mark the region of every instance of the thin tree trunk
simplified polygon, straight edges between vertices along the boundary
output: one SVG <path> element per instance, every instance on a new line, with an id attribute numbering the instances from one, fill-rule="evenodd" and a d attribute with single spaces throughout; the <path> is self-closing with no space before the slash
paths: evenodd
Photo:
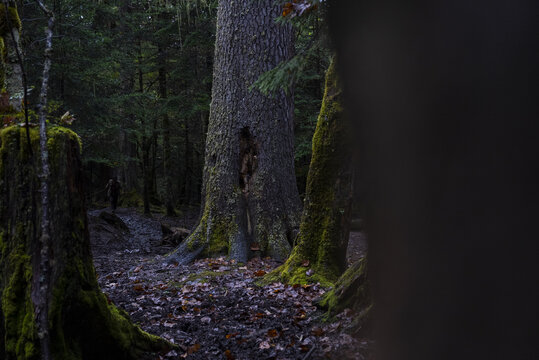
<path id="1" fill-rule="evenodd" d="M 146 136 L 146 129 L 144 129 L 145 123 L 144 125 L 145 119 L 141 119 L 142 129 L 143 134 L 141 142 L 143 182 L 143 192 L 144 214 L 147 215 L 151 215 L 150 203 L 151 185 L 150 155 L 153 137 Z M 139 91 L 142 95 L 144 91 L 144 79 L 142 69 L 142 44 L 139 39 L 138 47 L 139 51 L 138 64 L 138 79 Z"/>
<path id="2" fill-rule="evenodd" d="M 163 138 L 163 164 L 165 183 L 165 204 L 167 215 L 171 216 L 175 216 L 176 214 L 173 203 L 172 178 L 171 155 L 170 135 L 171 127 L 167 109 L 165 108 L 162 118 Z M 167 85 L 166 55 L 165 50 L 161 47 L 158 48 L 160 65 L 159 70 L 159 90 L 161 98 L 165 104 L 168 96 Z"/>
<path id="3" fill-rule="evenodd" d="M 50 170 L 49 165 L 49 155 L 47 145 L 47 131 L 46 127 L 47 105 L 47 101 L 49 78 L 52 61 L 52 49 L 53 29 L 55 22 L 55 16 L 40 0 L 36 0 L 39 6 L 48 18 L 48 24 L 46 30 L 46 41 L 45 46 L 41 90 L 39 98 L 38 111 L 40 135 L 41 176 L 41 230 L 39 258 L 39 267 L 34 274 L 34 279 L 32 289 L 32 299 L 34 306 L 38 334 L 40 342 L 42 360 L 51 359 L 50 339 L 49 328 L 49 301 L 50 267 L 49 259 L 51 256 L 50 250 L 49 193 Z"/>
<path id="4" fill-rule="evenodd" d="M 192 172 L 190 164 L 191 164 L 191 146 L 189 134 L 190 133 L 189 122 L 190 120 L 186 119 L 184 129 L 184 160 L 185 166 L 183 187 L 184 200 L 184 204 L 190 204 L 191 196 L 190 197 L 191 191 L 191 174 Z"/>
<path id="5" fill-rule="evenodd" d="M 189 262 L 199 255 L 208 256 L 227 254 L 238 261 L 246 261 L 249 257 L 260 254 L 283 260 L 288 257 L 292 235 L 299 222 L 300 203 L 294 173 L 293 106 L 292 96 L 281 91 L 273 97 L 263 95 L 257 90 L 250 91 L 249 87 L 265 72 L 291 57 L 293 50 L 293 35 L 291 26 L 275 23 L 281 8 L 272 0 L 256 0 L 245 2 L 234 2 L 221 0 L 218 7 L 216 45 L 211 110 L 206 144 L 201 217 L 198 226 L 190 237 L 177 249 L 171 258 L 181 263 Z"/>
<path id="6" fill-rule="evenodd" d="M 151 215 L 150 203 L 151 183 L 150 158 L 151 140 L 147 136 L 143 136 L 142 143 L 142 157 L 143 179 L 143 191 L 144 213 L 146 215 Z"/>

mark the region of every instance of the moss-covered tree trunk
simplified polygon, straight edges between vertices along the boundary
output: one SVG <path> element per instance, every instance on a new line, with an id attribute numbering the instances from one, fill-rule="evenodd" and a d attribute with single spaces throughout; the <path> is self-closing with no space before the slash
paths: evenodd
<path id="1" fill-rule="evenodd" d="M 50 271 L 48 302 L 49 331 L 52 357 L 56 359 L 138 359 L 143 352 L 170 349 L 169 343 L 145 333 L 129 321 L 127 314 L 111 305 L 98 286 L 91 256 L 83 192 L 79 140 L 76 134 L 64 128 L 54 127 L 49 129 L 47 146 L 50 154 L 50 187 L 49 191 L 50 229 L 51 236 L 49 257 Z M 39 157 L 29 155 L 25 142 L 25 129 L 16 125 L 1 130 L 0 135 L 0 359 L 40 359 L 39 335 L 37 331 L 34 309 L 36 289 L 44 279 L 34 276 L 39 266 L 39 241 L 41 229 L 41 205 L 39 199 Z M 34 154 L 38 154 L 39 134 L 35 128 L 31 132 Z"/>
<path id="2" fill-rule="evenodd" d="M 313 152 L 307 180 L 305 203 L 297 243 L 286 263 L 267 276 L 268 280 L 279 280 L 291 283 L 303 283 L 311 281 L 319 281 L 323 283 L 332 283 L 342 274 L 346 267 L 346 251 L 348 242 L 352 193 L 352 185 L 350 129 L 348 123 L 343 115 L 341 90 L 333 58 L 327 72 L 325 90 L 322 105 L 313 139 Z"/>
<path id="3" fill-rule="evenodd" d="M 346 309 L 350 309 L 354 311 L 354 319 L 352 325 L 352 330 L 365 334 L 372 330 L 372 299 L 368 279 L 367 257 L 365 257 L 352 264 L 337 281 L 332 289 L 317 300 L 317 305 L 326 311 L 326 318 L 329 320 Z"/>
<path id="4" fill-rule="evenodd" d="M 246 261 L 254 251 L 282 260 L 286 259 L 291 249 L 291 237 L 299 222 L 300 202 L 294 173 L 293 98 L 282 91 L 272 97 L 263 95 L 257 90 L 250 91 L 249 87 L 265 72 L 291 57 L 293 49 L 293 34 L 290 25 L 277 24 L 275 20 L 280 14 L 280 8 L 274 0 L 233 1 L 221 0 L 218 7 L 216 44 L 211 108 L 207 138 L 203 181 L 201 218 L 198 226 L 193 233 L 172 255 L 175 260 L 185 264 L 199 255 L 209 256 L 227 254 L 240 261 Z"/>

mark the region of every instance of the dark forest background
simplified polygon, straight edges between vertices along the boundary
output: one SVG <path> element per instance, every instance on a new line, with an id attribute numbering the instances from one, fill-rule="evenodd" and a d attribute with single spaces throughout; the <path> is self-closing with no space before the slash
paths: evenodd
<path id="1" fill-rule="evenodd" d="M 51 76 L 49 114 L 52 122 L 67 111 L 76 117 L 72 127 L 82 138 L 87 194 L 93 204 L 106 201 L 105 185 L 110 177 L 117 176 L 123 187 L 122 206 L 142 206 L 146 188 L 152 211 L 161 211 L 167 200 L 177 209 L 200 204 L 204 149 L 211 96 L 217 0 L 110 1 L 56 0 L 51 7 L 57 18 Z M 325 71 L 329 64 L 330 51 L 325 40 L 321 13 L 295 22 L 295 57 L 283 68 L 254 85 L 267 93 L 278 87 L 294 91 L 295 107 L 295 162 L 299 192 L 303 195 L 311 153 L 311 142 L 322 100 Z M 44 43 L 43 29 L 47 21 L 34 2 L 18 5 L 23 27 L 22 38 L 29 84 L 39 84 Z M 38 90 L 30 92 L 30 104 L 37 103 Z M 171 190 L 165 188 L 166 177 L 170 177 Z"/>

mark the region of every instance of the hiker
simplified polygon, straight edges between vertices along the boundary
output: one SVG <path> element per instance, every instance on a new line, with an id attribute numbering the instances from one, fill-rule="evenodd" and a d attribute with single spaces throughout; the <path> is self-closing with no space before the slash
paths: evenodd
<path id="1" fill-rule="evenodd" d="M 107 194 L 108 197 L 110 201 L 112 210 L 113 212 L 116 210 L 118 201 L 119 193 L 120 195 L 121 186 L 116 177 L 110 178 L 106 186 Z"/>

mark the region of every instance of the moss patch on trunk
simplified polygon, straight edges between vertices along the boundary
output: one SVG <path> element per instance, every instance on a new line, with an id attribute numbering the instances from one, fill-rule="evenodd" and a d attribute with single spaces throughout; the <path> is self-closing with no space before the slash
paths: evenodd
<path id="1" fill-rule="evenodd" d="M 81 148 L 80 138 L 71 130 L 60 127 L 51 127 L 47 130 L 51 170 L 49 199 L 50 203 L 51 252 L 49 256 L 51 271 L 49 302 L 49 318 L 52 356 L 58 359 L 139 359 L 143 353 L 168 350 L 175 346 L 155 336 L 145 333 L 137 326 L 131 323 L 126 313 L 118 309 L 106 299 L 99 289 L 91 256 L 82 182 L 80 154 Z M 41 282 L 34 277 L 39 250 L 40 222 L 41 207 L 37 195 L 40 187 L 39 172 L 39 133 L 37 127 L 30 130 L 33 155 L 29 154 L 26 138 L 26 129 L 20 126 L 11 126 L 0 131 L 0 322 L 0 356 L 4 359 L 40 359 L 40 350 L 32 299 L 32 288 Z"/>
<path id="2" fill-rule="evenodd" d="M 351 158 L 349 127 L 343 113 L 341 91 L 334 60 L 333 59 L 326 75 L 325 92 L 313 140 L 313 153 L 308 175 L 305 202 L 297 243 L 286 263 L 266 276 L 264 282 L 279 281 L 287 283 L 298 283 L 319 282 L 326 285 L 334 283 L 345 269 L 346 263 L 345 257 L 349 231 L 351 170 L 348 162 Z"/>

